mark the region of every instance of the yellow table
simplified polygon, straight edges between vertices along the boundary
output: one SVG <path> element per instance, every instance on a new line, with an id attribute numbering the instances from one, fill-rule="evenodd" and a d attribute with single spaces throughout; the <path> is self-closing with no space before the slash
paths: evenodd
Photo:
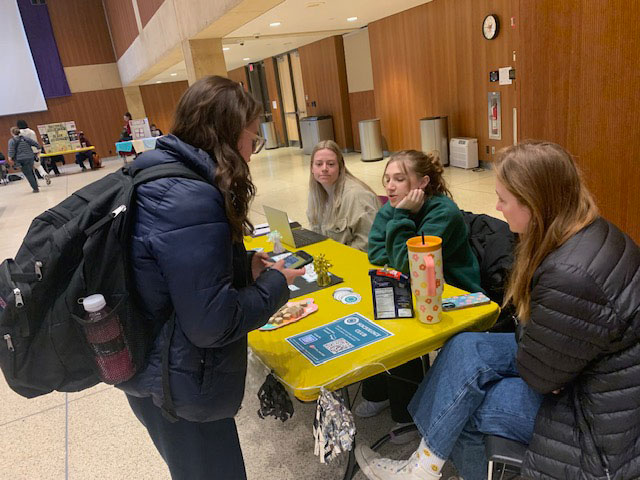
<path id="1" fill-rule="evenodd" d="M 371 286 L 368 270 L 375 267 L 369 263 L 366 254 L 329 239 L 322 242 L 307 246 L 302 249 L 315 256 L 323 252 L 333 265 L 330 271 L 344 279 L 343 283 L 326 288 L 296 299 L 313 297 L 320 310 L 295 323 L 273 331 L 254 331 L 249 334 L 249 347 L 277 376 L 300 401 L 313 401 L 317 398 L 321 385 L 330 390 L 337 390 L 419 357 L 442 346 L 447 339 L 463 330 L 481 331 L 490 328 L 495 322 L 499 314 L 499 306 L 494 303 L 444 313 L 442 322 L 434 325 L 423 324 L 415 318 L 408 319 L 374 320 Z M 328 323 L 355 312 L 359 313 L 393 333 L 394 335 L 329 361 L 316 367 L 284 339 Z M 333 299 L 332 294 L 335 288 L 350 287 L 362 296 L 362 301 L 355 305 L 345 305 Z M 253 239 L 245 238 L 246 249 L 261 247 L 270 252 L 272 246 L 264 236 Z M 446 284 L 443 296 L 448 297 L 467 293 Z"/>
<path id="2" fill-rule="evenodd" d="M 76 149 L 62 151 L 45 153 L 41 153 L 40 156 L 41 158 L 46 157 L 50 157 L 60 155 L 70 154 L 88 151 L 93 150 L 95 150 L 95 146 L 91 146 L 87 147 L 84 147 Z"/>

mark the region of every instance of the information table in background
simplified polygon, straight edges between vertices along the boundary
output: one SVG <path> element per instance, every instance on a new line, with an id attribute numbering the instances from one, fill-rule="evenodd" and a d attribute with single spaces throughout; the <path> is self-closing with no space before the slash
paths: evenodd
<path id="1" fill-rule="evenodd" d="M 124 141 L 115 143 L 116 149 L 117 154 L 124 153 L 129 153 L 133 151 L 137 153 L 143 152 L 147 150 L 151 150 L 155 149 L 157 139 L 161 137 L 150 137 L 141 139 Z"/>
<path id="2" fill-rule="evenodd" d="M 68 154 L 72 154 L 94 150 L 95 150 L 95 146 L 91 146 L 87 147 L 83 147 L 75 149 L 61 151 L 53 152 L 41 153 L 40 156 L 41 158 L 46 157 L 51 157 L 55 156 Z"/>
<path id="3" fill-rule="evenodd" d="M 321 386 L 333 391 L 357 382 L 421 356 L 440 347 L 452 336 L 462 331 L 481 331 L 490 328 L 495 322 L 499 314 L 499 307 L 495 303 L 443 313 L 443 321 L 432 325 L 423 324 L 415 318 L 370 321 L 392 335 L 360 348 L 354 349 L 315 365 L 295 348 L 287 339 L 301 335 L 345 317 L 359 313 L 368 319 L 374 319 L 369 269 L 376 268 L 369 263 L 365 253 L 329 239 L 307 246 L 303 249 L 313 256 L 324 254 L 333 265 L 329 271 L 343 278 L 344 282 L 335 287 L 325 288 L 309 295 L 319 307 L 318 311 L 294 323 L 272 331 L 254 331 L 249 334 L 249 347 L 284 382 L 286 387 L 301 401 L 314 401 L 317 397 Z M 340 287 L 350 287 L 363 297 L 359 304 L 347 305 L 335 300 L 332 295 L 334 290 Z M 265 236 L 253 238 L 245 237 L 246 249 L 261 248 L 268 252 L 273 248 Z M 444 298 L 468 293 L 445 284 Z"/>

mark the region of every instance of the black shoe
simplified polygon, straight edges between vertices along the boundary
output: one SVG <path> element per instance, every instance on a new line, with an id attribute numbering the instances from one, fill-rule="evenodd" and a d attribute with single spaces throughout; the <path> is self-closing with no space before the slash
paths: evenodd
<path id="1" fill-rule="evenodd" d="M 41 191 L 39 189 L 35 189 L 31 192 L 34 193 L 38 193 Z"/>

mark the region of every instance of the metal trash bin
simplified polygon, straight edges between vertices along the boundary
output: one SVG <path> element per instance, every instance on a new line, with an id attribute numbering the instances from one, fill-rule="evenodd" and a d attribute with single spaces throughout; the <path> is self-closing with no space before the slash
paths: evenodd
<path id="1" fill-rule="evenodd" d="M 428 153 L 434 150 L 438 151 L 441 162 L 444 166 L 449 166 L 449 144 L 448 135 L 447 116 L 435 116 L 420 119 L 421 143 L 421 148 L 424 153 Z"/>
<path id="2" fill-rule="evenodd" d="M 260 128 L 262 137 L 266 140 L 264 148 L 267 149 L 274 149 L 278 147 L 277 137 L 274 122 L 270 121 L 260 123 Z"/>
<path id="3" fill-rule="evenodd" d="M 363 162 L 383 160 L 382 136 L 381 133 L 380 119 L 371 119 L 367 120 L 363 120 L 359 122 L 359 131 L 361 150 L 361 158 Z"/>
<path id="4" fill-rule="evenodd" d="M 331 115 L 322 115 L 320 116 L 311 116 L 300 119 L 300 132 L 304 154 L 311 154 L 315 145 L 322 140 L 334 140 L 333 124 Z"/>

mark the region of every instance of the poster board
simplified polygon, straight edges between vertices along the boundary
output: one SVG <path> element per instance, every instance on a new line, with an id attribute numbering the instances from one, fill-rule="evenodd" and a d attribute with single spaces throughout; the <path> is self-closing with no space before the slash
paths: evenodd
<path id="1" fill-rule="evenodd" d="M 152 137 L 148 120 L 147 116 L 146 118 L 140 119 L 129 120 L 129 127 L 130 125 L 132 139 L 135 140 Z"/>
<path id="2" fill-rule="evenodd" d="M 80 148 L 80 143 L 77 137 L 76 125 L 74 121 L 63 122 L 41 125 L 37 126 L 45 151 L 49 153 L 72 150 Z"/>

